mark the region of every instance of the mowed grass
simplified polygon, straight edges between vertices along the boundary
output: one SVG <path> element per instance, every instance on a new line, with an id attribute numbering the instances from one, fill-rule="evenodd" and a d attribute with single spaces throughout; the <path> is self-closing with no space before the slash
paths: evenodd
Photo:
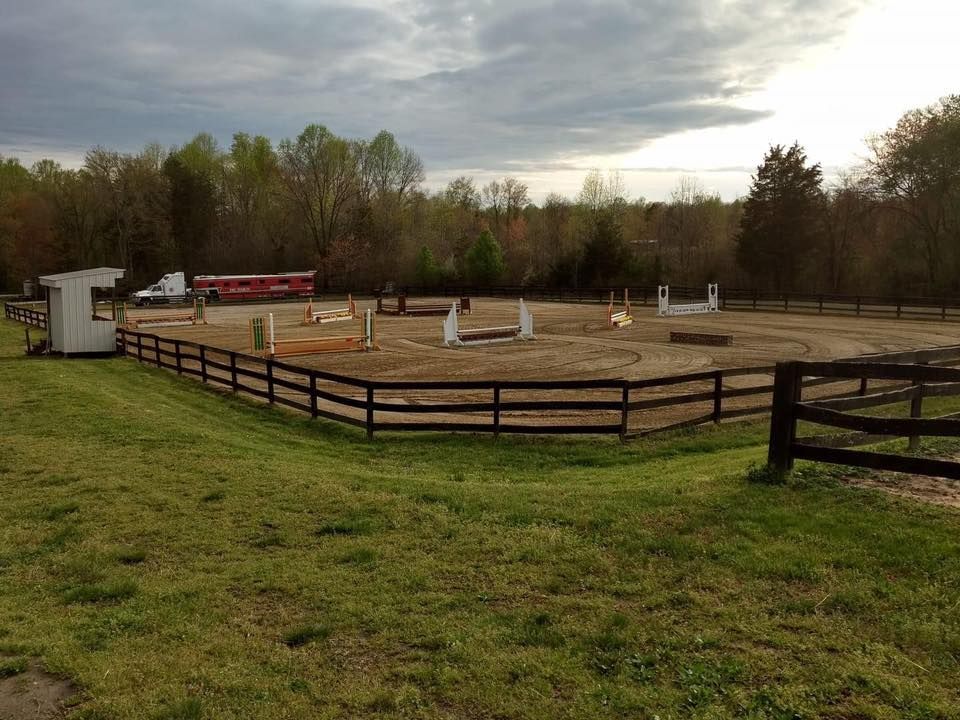
<path id="1" fill-rule="evenodd" d="M 401 436 L 367 442 L 359 432 L 206 390 L 199 383 L 125 361 L 20 358 L 21 326 L 2 320 L 0 330 L 0 657 L 8 675 L 37 655 L 49 670 L 71 677 L 83 691 L 74 718 L 725 718 L 950 718 L 960 714 L 960 514 L 841 486 L 810 468 L 786 487 L 749 484 L 745 471 L 765 457 L 766 423 L 743 424 L 621 445 L 615 441 Z"/>

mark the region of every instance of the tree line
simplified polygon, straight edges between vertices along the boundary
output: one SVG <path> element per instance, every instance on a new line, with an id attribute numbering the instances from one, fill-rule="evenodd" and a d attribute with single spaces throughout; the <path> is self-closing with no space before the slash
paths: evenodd
<path id="1" fill-rule="evenodd" d="M 237 133 L 227 149 L 205 132 L 173 149 L 151 144 L 134 154 L 94 147 L 77 170 L 43 159 L 27 169 L 14 158 L 0 158 L 0 286 L 15 290 L 24 278 L 102 264 L 126 268 L 129 286 L 142 286 L 168 271 L 183 270 L 188 275 L 316 269 L 322 286 L 366 290 L 386 284 L 540 284 L 578 287 L 658 284 L 700 285 L 713 280 L 723 285 L 788 291 L 936 295 L 960 291 L 960 95 L 906 113 L 894 127 L 868 138 L 869 158 L 834 182 L 825 183 L 820 165 L 809 161 L 801 144 L 771 147 L 756 170 L 747 196 L 729 203 L 706 191 L 696 178 L 684 176 L 664 202 L 630 198 L 620 174 L 590 171 L 574 199 L 551 193 L 539 204 L 531 202 L 527 185 L 514 176 L 479 185 L 470 177 L 458 177 L 437 192 L 424 189 L 425 167 L 419 155 L 385 130 L 369 140 L 339 137 L 321 125 L 309 125 L 297 137 L 274 144 L 266 137 Z"/>

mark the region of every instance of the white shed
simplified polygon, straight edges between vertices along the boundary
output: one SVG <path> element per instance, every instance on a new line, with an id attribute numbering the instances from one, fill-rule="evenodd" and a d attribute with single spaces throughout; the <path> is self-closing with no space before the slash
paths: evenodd
<path id="1" fill-rule="evenodd" d="M 48 338 L 50 350 L 67 355 L 77 353 L 97 353 L 114 352 L 116 347 L 116 326 L 114 321 L 97 318 L 93 290 L 114 288 L 116 280 L 123 278 L 125 270 L 103 267 L 39 277 L 40 285 L 47 288 Z"/>

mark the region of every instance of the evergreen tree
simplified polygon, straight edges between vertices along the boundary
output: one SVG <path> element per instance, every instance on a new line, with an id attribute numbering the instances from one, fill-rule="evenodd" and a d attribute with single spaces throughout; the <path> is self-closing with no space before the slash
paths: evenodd
<path id="1" fill-rule="evenodd" d="M 484 229 L 476 241 L 466 253 L 466 268 L 469 279 L 479 285 L 493 285 L 503 275 L 505 268 L 501 247 L 489 229 Z"/>
<path id="2" fill-rule="evenodd" d="M 800 285 L 803 274 L 811 259 L 819 239 L 824 200 L 821 188 L 822 175 L 820 165 L 807 166 L 806 153 L 795 143 L 788 150 L 780 145 L 771 147 L 757 171 L 746 200 L 737 241 L 737 261 L 752 277 L 755 285 L 772 284 L 777 291 L 793 290 Z"/>
<path id="3" fill-rule="evenodd" d="M 432 252 L 428 246 L 424 245 L 419 252 L 416 260 L 415 275 L 418 284 L 424 287 L 433 287 L 439 283 L 441 273 Z"/>

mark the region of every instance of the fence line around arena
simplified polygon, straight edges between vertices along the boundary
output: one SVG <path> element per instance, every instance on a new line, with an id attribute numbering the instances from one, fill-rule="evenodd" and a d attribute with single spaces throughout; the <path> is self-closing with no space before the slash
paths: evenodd
<path id="1" fill-rule="evenodd" d="M 719 286 L 719 310 L 746 310 L 762 312 L 789 312 L 836 315 L 891 317 L 898 319 L 931 319 L 960 321 L 960 298 L 942 298 L 915 296 L 852 295 L 820 293 L 779 292 L 750 289 L 726 288 Z M 523 298 L 527 300 L 578 303 L 609 303 L 609 292 L 628 290 L 632 305 L 657 305 L 658 285 L 642 286 L 581 288 L 555 288 L 532 286 L 482 286 L 451 285 L 438 287 L 408 286 L 396 289 L 395 293 L 416 296 Z M 691 302 L 702 300 L 703 287 L 670 286 L 671 298 L 679 302 Z"/>
<path id="2" fill-rule="evenodd" d="M 475 380 L 471 381 L 389 380 L 364 379 L 322 371 L 193 342 L 117 328 L 117 351 L 140 362 L 174 371 L 311 414 L 365 429 L 370 438 L 377 431 L 440 431 L 503 434 L 615 434 L 622 439 L 770 412 L 777 384 L 765 379 L 762 384 L 743 387 L 727 387 L 728 378 L 773 375 L 775 366 L 708 370 L 680 375 L 636 380 L 616 379 L 556 380 Z M 688 418 L 641 427 L 631 422 L 639 413 L 698 404 L 708 406 L 710 411 Z M 813 377 L 802 381 L 803 388 L 846 383 L 849 387 L 831 399 L 868 396 L 868 377 L 857 377 L 859 383 L 853 383 L 849 373 L 834 377 Z M 5 304 L 6 317 L 40 327 L 46 327 L 45 312 Z M 867 356 L 867 362 L 908 362 L 920 352 L 937 362 L 931 351 L 910 351 Z M 454 392 L 475 396 L 468 400 L 425 401 L 419 394 Z M 564 422 L 542 420 L 557 412 L 576 412 Z M 574 391 L 589 397 L 557 398 L 555 394 Z M 602 413 L 602 421 L 584 421 L 584 413 Z M 688 385 L 678 394 L 661 394 L 665 389 Z M 744 399 L 770 396 L 757 404 L 744 403 Z M 429 416 L 420 422 L 409 418 Z M 518 417 L 508 417 L 512 413 L 527 413 Z"/>

